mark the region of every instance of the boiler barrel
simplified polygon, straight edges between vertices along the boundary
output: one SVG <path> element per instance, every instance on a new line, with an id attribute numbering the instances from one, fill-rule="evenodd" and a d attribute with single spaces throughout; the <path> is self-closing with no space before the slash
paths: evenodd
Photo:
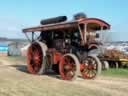
<path id="1" fill-rule="evenodd" d="M 63 22 L 67 20 L 67 17 L 65 16 L 60 16 L 52 18 L 51 18 L 43 20 L 42 19 L 40 23 L 43 25 L 56 23 Z"/>

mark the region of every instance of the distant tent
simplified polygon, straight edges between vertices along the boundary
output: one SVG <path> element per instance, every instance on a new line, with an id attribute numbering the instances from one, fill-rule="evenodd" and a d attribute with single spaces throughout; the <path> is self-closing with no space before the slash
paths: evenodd
<path id="1" fill-rule="evenodd" d="M 29 44 L 25 46 L 20 49 L 21 55 L 22 56 L 27 56 L 27 51 L 30 45 L 31 44 Z"/>
<path id="2" fill-rule="evenodd" d="M 0 43 L 0 56 L 8 56 L 8 44 L 4 43 Z"/>

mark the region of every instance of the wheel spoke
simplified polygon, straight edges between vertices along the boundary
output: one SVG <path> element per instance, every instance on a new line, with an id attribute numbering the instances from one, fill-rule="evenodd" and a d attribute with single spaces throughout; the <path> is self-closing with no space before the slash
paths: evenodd
<path id="1" fill-rule="evenodd" d="M 84 68 L 82 72 L 83 73 L 85 73 L 89 70 L 85 68 Z"/>
<path id="2" fill-rule="evenodd" d="M 39 71 L 41 67 L 42 63 L 42 57 L 43 55 L 42 50 L 39 44 L 38 43 L 34 43 L 29 47 L 28 51 L 27 60 L 29 67 L 28 65 L 28 70 L 30 73 L 37 74 Z"/>
<path id="3" fill-rule="evenodd" d="M 71 79 L 74 75 L 74 71 L 73 73 L 71 69 L 70 71 L 66 72 L 65 74 L 68 79 Z"/>
<path id="4" fill-rule="evenodd" d="M 94 78 L 96 76 L 97 70 L 96 71 L 97 67 L 97 62 L 94 58 L 90 57 L 87 57 L 87 58 L 84 63 L 85 63 L 84 69 L 81 71 L 83 78 L 84 78 L 87 79 L 85 78 L 89 79 Z"/>
<path id="5" fill-rule="evenodd" d="M 69 56 L 64 56 L 60 62 L 60 67 L 61 65 L 60 69 L 60 73 L 62 77 L 62 79 L 67 80 L 71 80 L 75 75 L 76 70 L 76 66 L 73 58 Z"/>

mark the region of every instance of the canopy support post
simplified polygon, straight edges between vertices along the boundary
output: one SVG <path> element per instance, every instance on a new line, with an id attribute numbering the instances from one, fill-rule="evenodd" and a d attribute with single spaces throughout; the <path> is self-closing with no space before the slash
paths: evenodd
<path id="1" fill-rule="evenodd" d="M 34 40 L 34 32 L 32 32 L 32 43 Z"/>
<path id="2" fill-rule="evenodd" d="M 86 45 L 87 41 L 87 24 L 85 22 L 84 27 L 84 42 Z"/>
<path id="3" fill-rule="evenodd" d="M 31 41 L 28 36 L 26 32 L 25 35 L 30 43 L 31 43 Z"/>

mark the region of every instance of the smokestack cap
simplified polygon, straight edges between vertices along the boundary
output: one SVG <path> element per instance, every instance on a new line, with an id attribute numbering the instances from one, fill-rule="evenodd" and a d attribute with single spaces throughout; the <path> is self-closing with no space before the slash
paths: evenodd
<path id="1" fill-rule="evenodd" d="M 74 16 L 75 21 L 76 20 L 83 19 L 87 18 L 87 15 L 85 13 L 81 12 L 80 13 L 76 13 Z"/>

